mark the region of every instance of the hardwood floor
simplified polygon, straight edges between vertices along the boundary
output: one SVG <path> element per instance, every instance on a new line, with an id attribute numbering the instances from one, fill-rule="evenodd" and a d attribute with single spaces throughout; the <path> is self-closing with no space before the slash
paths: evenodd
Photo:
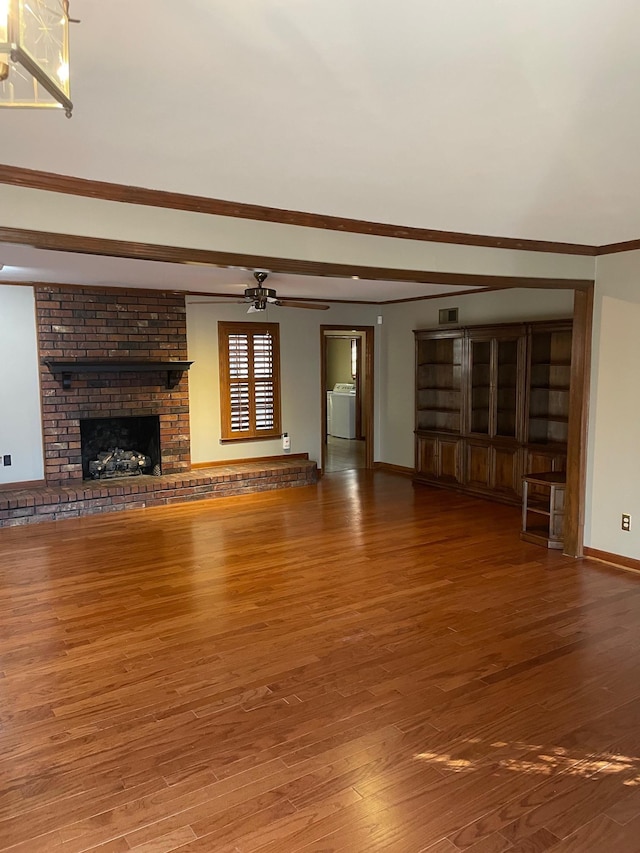
<path id="1" fill-rule="evenodd" d="M 340 438 L 335 436 L 328 435 L 325 456 L 325 463 L 324 472 L 329 473 L 364 468 L 366 467 L 365 450 L 365 441 L 361 440 Z"/>
<path id="2" fill-rule="evenodd" d="M 318 486 L 0 530 L 0 849 L 21 853 L 187 853 L 423 851 L 427 853 L 634 853 L 640 846 L 640 576 L 569 558 L 519 541 L 519 510 L 421 486 L 384 472 L 352 471 L 326 478 Z"/>

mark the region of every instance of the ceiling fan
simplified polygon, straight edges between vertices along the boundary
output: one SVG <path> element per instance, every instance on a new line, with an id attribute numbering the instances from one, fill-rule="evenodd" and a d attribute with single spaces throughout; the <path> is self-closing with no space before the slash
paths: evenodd
<path id="1" fill-rule="evenodd" d="M 248 287 L 244 290 L 244 299 L 233 300 L 241 304 L 245 304 L 249 306 L 247 313 L 255 313 L 265 311 L 270 304 L 280 307 L 285 307 L 318 310 L 328 310 L 330 305 L 312 302 L 305 302 L 283 298 L 278 298 L 275 290 L 264 286 L 268 273 L 264 271 L 255 271 L 253 274 L 258 286 Z M 224 300 L 205 300 L 210 304 L 216 301 L 222 302 Z"/>

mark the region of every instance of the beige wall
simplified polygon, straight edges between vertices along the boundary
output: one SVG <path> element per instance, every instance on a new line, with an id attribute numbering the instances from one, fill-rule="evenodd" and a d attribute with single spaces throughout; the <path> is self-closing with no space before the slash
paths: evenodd
<path id="1" fill-rule="evenodd" d="M 336 383 L 348 383 L 353 382 L 351 371 L 351 339 L 332 337 L 327 335 L 326 390 L 332 390 Z"/>
<path id="2" fill-rule="evenodd" d="M 291 452 L 308 452 L 310 457 L 320 464 L 322 439 L 321 402 L 324 391 L 321 387 L 320 340 L 320 326 L 330 324 L 374 325 L 377 310 L 376 306 L 333 304 L 329 311 L 323 312 L 271 307 L 257 317 L 257 321 L 279 322 L 280 328 L 282 407 L 283 430 L 289 433 L 291 440 Z M 281 440 L 220 444 L 220 407 L 218 377 L 217 320 L 244 321 L 257 315 L 246 315 L 246 306 L 222 305 L 217 303 L 201 304 L 199 299 L 187 298 L 187 328 L 189 356 L 194 362 L 189 374 L 192 462 L 202 462 L 282 454 Z"/>
<path id="3" fill-rule="evenodd" d="M 4 367 L 2 381 L 0 385 L 0 456 L 12 455 L 12 466 L 0 465 L 0 484 L 43 479 L 44 472 L 38 364 L 34 293 L 32 287 L 0 285 L 0 362 Z"/>
<path id="4" fill-rule="evenodd" d="M 640 559 L 640 393 L 635 368 L 640 369 L 640 252 L 636 251 L 600 257 L 597 262 L 597 282 L 595 292 L 588 464 L 587 502 L 585 544 L 596 549 L 633 558 Z M 632 515 L 631 532 L 621 531 L 621 513 Z"/>

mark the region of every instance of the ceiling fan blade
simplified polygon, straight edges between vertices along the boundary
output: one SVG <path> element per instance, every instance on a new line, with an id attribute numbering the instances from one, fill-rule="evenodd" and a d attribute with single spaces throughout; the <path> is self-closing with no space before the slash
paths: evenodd
<path id="1" fill-rule="evenodd" d="M 277 306 L 284 307 L 298 308 L 316 310 L 328 310 L 331 306 L 324 304 L 309 302 L 301 302 L 285 299 L 278 299 L 274 302 Z"/>
<path id="2" fill-rule="evenodd" d="M 215 299 L 193 300 L 187 304 L 228 304 L 226 305 L 235 304 L 247 304 L 247 300 L 234 298 L 227 299 Z"/>

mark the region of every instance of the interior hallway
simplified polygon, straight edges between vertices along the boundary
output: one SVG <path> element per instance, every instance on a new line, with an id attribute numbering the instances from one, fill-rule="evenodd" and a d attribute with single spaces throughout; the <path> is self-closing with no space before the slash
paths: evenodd
<path id="1" fill-rule="evenodd" d="M 331 473 L 341 471 L 362 469 L 366 467 L 365 453 L 366 445 L 364 440 L 340 438 L 328 434 L 326 448 L 324 473 Z"/>

